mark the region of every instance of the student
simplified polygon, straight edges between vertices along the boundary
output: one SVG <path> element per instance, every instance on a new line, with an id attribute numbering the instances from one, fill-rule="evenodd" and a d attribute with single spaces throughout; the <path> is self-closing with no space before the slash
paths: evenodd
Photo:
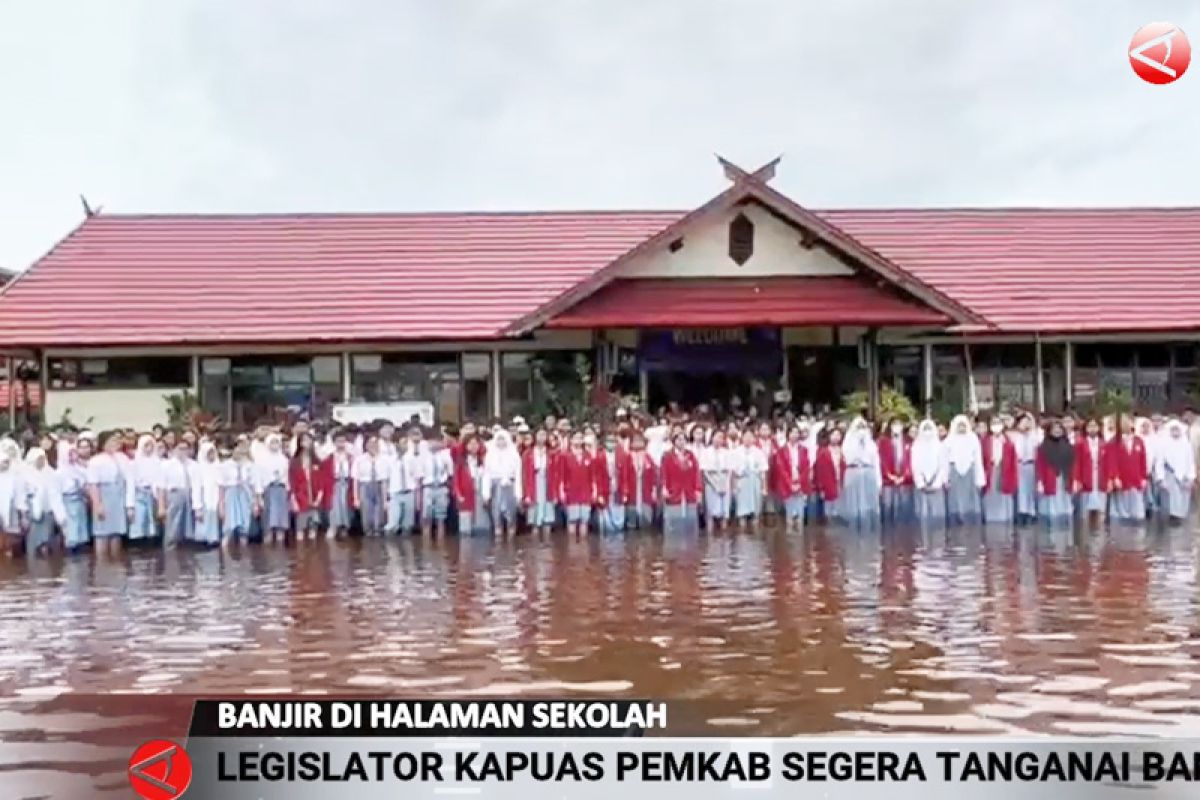
<path id="1" fill-rule="evenodd" d="M 759 527 L 764 501 L 768 493 L 768 479 L 770 472 L 770 466 L 767 455 L 758 444 L 757 438 L 752 428 L 747 428 L 741 435 L 741 445 L 733 451 L 732 463 L 734 507 L 740 526 L 743 530 L 749 528 L 755 530 Z"/>
<path id="2" fill-rule="evenodd" d="M 329 493 L 328 502 L 328 535 L 333 538 L 347 535 L 353 524 L 353 491 L 355 458 L 346 429 L 337 429 L 332 433 L 331 440 L 332 450 L 327 460 L 326 473 Z"/>
<path id="3" fill-rule="evenodd" d="M 611 534 L 624 532 L 626 519 L 626 508 L 632 494 L 632 464 L 627 451 L 621 448 L 617 436 L 609 431 L 604 437 L 604 447 L 593 459 L 593 477 L 595 485 L 598 526 L 601 532 Z"/>
<path id="4" fill-rule="evenodd" d="M 421 510 L 422 531 L 424 536 L 429 537 L 435 532 L 440 537 L 445 535 L 450 506 L 450 488 L 454 475 L 455 467 L 450 450 L 447 446 L 444 436 L 431 433 L 428 443 L 421 474 L 422 487 Z"/>
<path id="5" fill-rule="evenodd" d="M 354 465 L 354 480 L 352 498 L 356 508 L 359 512 L 364 536 L 376 536 L 381 534 L 386 524 L 386 512 L 384 506 L 385 481 L 386 477 L 385 467 L 386 463 L 380 455 L 380 439 L 374 435 L 369 435 L 364 444 L 364 452 L 356 458 Z"/>
<path id="6" fill-rule="evenodd" d="M 1075 445 L 1074 473 L 1075 510 L 1093 527 L 1106 515 L 1108 503 L 1108 487 L 1111 479 L 1108 455 L 1110 451 L 1103 437 L 1100 420 L 1092 418 L 1085 423 L 1083 435 L 1077 438 Z"/>
<path id="7" fill-rule="evenodd" d="M 255 514 L 256 472 L 250 457 L 250 439 L 244 435 L 237 437 L 230 458 L 222 462 L 220 471 L 222 522 L 222 544 L 227 545 L 238 537 L 246 541 L 250 535 Z"/>
<path id="8" fill-rule="evenodd" d="M 882 481 L 878 451 L 867 422 L 860 416 L 849 426 L 843 451 L 845 462 L 845 471 L 840 501 L 843 518 L 849 524 L 872 526 L 879 521 L 879 495 Z"/>
<path id="9" fill-rule="evenodd" d="M 410 424 L 401 443 L 390 479 L 389 488 L 391 505 L 388 518 L 394 520 L 395 532 L 406 533 L 414 531 L 417 527 L 422 484 L 422 471 L 425 465 L 426 447 L 422 430 L 419 424 Z"/>
<path id="10" fill-rule="evenodd" d="M 125 477 L 115 457 L 122 442 L 118 434 L 110 432 L 103 437 L 103 449 L 88 460 L 87 469 L 88 490 L 92 515 L 92 535 L 95 542 L 97 556 L 115 558 L 121 553 L 121 538 L 127 534 L 126 493 Z"/>
<path id="11" fill-rule="evenodd" d="M 801 439 L 803 431 L 797 426 L 788 431 L 786 443 L 775 451 L 775 457 L 770 472 L 774 482 L 774 493 L 782 505 L 785 529 L 798 531 L 803 528 L 808 496 L 811 492 L 812 467 L 810 463 L 808 451 Z"/>
<path id="12" fill-rule="evenodd" d="M 1045 439 L 1038 448 L 1037 461 L 1039 504 L 1039 517 L 1047 524 L 1053 526 L 1069 525 L 1073 517 L 1071 490 L 1075 475 L 1075 449 L 1067 439 L 1065 428 L 1060 420 L 1051 420 Z"/>
<path id="13" fill-rule="evenodd" d="M 988 425 L 989 431 L 982 444 L 983 465 L 986 483 L 982 500 L 983 520 L 988 525 L 1010 524 L 1014 517 L 1014 504 L 1019 481 L 1018 461 L 1015 446 L 1004 430 L 1004 424 L 999 418 L 993 418 Z"/>
<path id="14" fill-rule="evenodd" d="M 902 419 L 896 418 L 891 421 L 886 432 L 882 432 L 878 445 L 883 484 L 881 496 L 882 512 L 882 520 L 886 523 L 902 523 L 911 519 L 913 504 L 913 481 L 911 465 L 911 440 L 905 436 L 905 425 Z"/>
<path id="15" fill-rule="evenodd" d="M 483 487 L 483 497 L 490 510 L 494 536 L 505 537 L 516 532 L 516 516 L 519 498 L 523 497 L 521 488 L 522 468 L 521 459 L 510 433 L 501 427 L 494 432 L 492 442 L 484 458 L 485 481 Z"/>
<path id="16" fill-rule="evenodd" d="M 54 547 L 55 522 L 64 520 L 65 516 L 54 470 L 49 466 L 45 450 L 39 447 L 29 449 L 25 459 L 26 469 L 23 477 L 26 491 L 26 500 L 28 533 L 26 540 L 27 553 L 31 555 L 47 555 Z"/>
<path id="17" fill-rule="evenodd" d="M 1191 498 L 1197 475 L 1197 471 L 1194 454 L 1184 424 L 1176 419 L 1171 419 L 1165 426 L 1164 434 L 1158 446 L 1158 458 L 1156 462 L 1155 482 L 1159 488 L 1160 511 L 1171 523 L 1176 524 L 1188 518 Z"/>
<path id="18" fill-rule="evenodd" d="M 1142 441 L 1146 454 L 1147 481 L 1144 488 L 1146 516 L 1148 518 L 1154 516 L 1158 509 L 1157 484 L 1152 480 L 1157 464 L 1160 438 L 1151 418 L 1139 417 L 1135 419 L 1135 430 Z"/>
<path id="19" fill-rule="evenodd" d="M 560 494 L 565 510 L 567 529 L 578 537 L 587 531 L 592 506 L 597 502 L 594 475 L 593 457 L 584 446 L 585 436 L 581 431 L 576 431 L 570 435 L 568 449 L 561 457 L 561 474 L 562 486 Z"/>
<path id="20" fill-rule="evenodd" d="M 459 534 L 467 536 L 477 535 L 490 532 L 491 526 L 487 511 L 485 494 L 486 478 L 482 443 L 477 434 L 468 434 L 461 442 L 462 455 L 455 467 L 454 480 L 456 503 L 459 515 Z"/>
<path id="21" fill-rule="evenodd" d="M 222 470 L 216 445 L 210 441 L 205 441 L 200 444 L 194 470 L 191 504 L 194 514 L 194 541 L 210 547 L 219 545 L 221 541 L 221 527 L 220 523 L 222 490 L 221 486 Z"/>
<path id="22" fill-rule="evenodd" d="M 562 483 L 560 471 L 559 454 L 550 448 L 548 431 L 543 426 L 534 432 L 533 444 L 522 456 L 522 484 L 526 523 L 531 530 L 545 536 L 556 523 L 556 510 Z"/>
<path id="23" fill-rule="evenodd" d="M 1038 440 L 1032 416 L 1024 412 L 1017 418 L 1017 430 L 1011 434 L 1018 461 L 1018 483 L 1016 505 L 1016 524 L 1027 524 L 1036 519 L 1037 509 L 1036 502 L 1037 496 L 1036 483 L 1037 485 L 1036 459 Z"/>
<path id="24" fill-rule="evenodd" d="M 656 462 L 648 450 L 648 442 L 646 436 L 635 430 L 631 436 L 629 456 L 632 478 L 631 493 L 626 515 L 627 527 L 637 529 L 647 529 L 653 526 L 658 502 L 659 486 L 659 472 Z"/>
<path id="25" fill-rule="evenodd" d="M 813 482 L 817 499 L 815 506 L 811 506 L 813 518 L 834 522 L 841 520 L 839 504 L 842 485 L 845 475 L 845 463 L 842 451 L 842 433 L 834 428 L 830 430 L 822 429 L 817 436 L 818 446 L 817 455 L 813 465 Z"/>
<path id="26" fill-rule="evenodd" d="M 664 525 L 671 523 L 693 523 L 696 519 L 696 511 L 702 492 L 700 468 L 696 456 L 690 448 L 687 437 L 681 432 L 675 435 L 672 440 L 672 449 L 664 454 L 661 467 L 663 488 L 664 518 Z"/>
<path id="27" fill-rule="evenodd" d="M 949 433 L 945 441 L 948 462 L 947 483 L 947 522 L 951 525 L 976 525 L 981 521 L 982 515 L 980 490 L 986 485 L 986 476 L 983 464 L 980 440 L 973 431 L 966 415 L 959 415 L 952 420 Z"/>
<path id="28" fill-rule="evenodd" d="M 86 469 L 76 446 L 70 446 L 63 452 L 57 468 L 58 484 L 64 516 L 60 523 L 65 547 L 69 553 L 75 554 L 90 541 L 88 521 L 87 490 L 87 476 Z"/>
<path id="29" fill-rule="evenodd" d="M 191 457 L 190 446 L 186 439 L 180 438 L 170 458 L 163 462 L 161 469 L 162 490 L 164 495 L 164 525 L 163 544 L 168 547 L 175 547 L 179 542 L 193 539 L 195 512 L 192 504 L 194 487 L 197 476 Z"/>
<path id="30" fill-rule="evenodd" d="M 134 456 L 128 467 L 127 508 L 131 511 L 129 537 L 131 541 L 152 539 L 158 537 L 158 520 L 165 511 L 162 481 L 162 460 L 158 454 L 156 441 L 150 435 L 143 435 L 137 439 Z"/>
<path id="31" fill-rule="evenodd" d="M 730 455 L 725 432 L 718 428 L 713 431 L 711 444 L 700 449 L 697 455 L 703 482 L 703 498 L 707 529 L 711 532 L 723 530 L 730 516 L 732 496 L 732 472 L 730 464 Z"/>
<path id="32" fill-rule="evenodd" d="M 927 418 L 920 423 L 911 448 L 911 468 L 914 486 L 913 498 L 915 519 L 923 525 L 940 525 L 946 519 L 946 489 L 949 467 L 947 448 L 939 438 L 937 423 Z"/>
<path id="33" fill-rule="evenodd" d="M 309 432 L 301 431 L 294 439 L 295 451 L 290 459 L 288 477 L 290 508 L 295 518 L 294 526 L 296 539 L 316 538 L 322 525 L 322 513 L 327 505 L 329 480 L 328 475 L 329 463 L 317 457 L 314 437 Z"/>
<path id="34" fill-rule="evenodd" d="M 284 451 L 283 439 L 279 433 L 269 433 L 263 441 L 263 448 L 255 462 L 256 467 L 258 504 L 261 509 L 261 525 L 264 542 L 285 540 L 290 529 L 289 460 Z"/>
<path id="35" fill-rule="evenodd" d="M 1119 435 L 1109 444 L 1111 469 L 1109 486 L 1111 507 L 1110 514 L 1113 519 L 1129 524 L 1143 524 L 1146 518 L 1145 505 L 1145 490 L 1147 471 L 1147 460 L 1144 441 L 1135 434 L 1133 417 L 1121 414 L 1118 419 Z"/>

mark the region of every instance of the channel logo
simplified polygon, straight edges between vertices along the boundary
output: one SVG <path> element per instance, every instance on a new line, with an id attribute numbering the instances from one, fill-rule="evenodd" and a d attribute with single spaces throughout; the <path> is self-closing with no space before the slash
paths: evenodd
<path id="1" fill-rule="evenodd" d="M 133 753 L 129 761 L 128 774 L 131 787 L 143 800 L 175 800 L 183 795 L 192 781 L 192 764 L 189 756 L 182 747 L 168 740 L 150 740 L 139 746 Z"/>
<path id="2" fill-rule="evenodd" d="M 1145 25 L 1136 32 L 1131 41 L 1128 55 L 1133 71 L 1145 81 L 1154 84 L 1167 84 L 1179 80 L 1189 67 L 1191 52 L 1190 43 L 1182 30 L 1172 23 L 1159 22 Z"/>

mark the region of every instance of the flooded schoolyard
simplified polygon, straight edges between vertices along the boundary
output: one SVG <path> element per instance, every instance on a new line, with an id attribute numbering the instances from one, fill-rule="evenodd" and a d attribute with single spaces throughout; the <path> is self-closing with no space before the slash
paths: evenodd
<path id="1" fill-rule="evenodd" d="M 121 788 L 130 745 L 152 733 L 182 736 L 191 695 L 300 694 L 635 697 L 675 700 L 673 726 L 685 733 L 776 735 L 880 732 L 1033 735 L 1200 736 L 1200 554 L 1192 528 L 1102 532 L 820 530 L 664 537 L 661 533 L 585 539 L 396 539 L 305 542 L 290 548 L 256 546 L 230 552 L 142 551 L 116 564 L 87 558 L 5 563 L 0 573 L 0 783 L 18 788 L 77 778 Z"/>

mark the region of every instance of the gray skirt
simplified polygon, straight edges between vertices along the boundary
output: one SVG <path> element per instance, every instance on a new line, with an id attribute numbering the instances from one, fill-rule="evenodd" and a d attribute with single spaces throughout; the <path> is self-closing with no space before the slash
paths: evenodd
<path id="1" fill-rule="evenodd" d="M 290 528 L 290 511 L 288 490 L 285 484 L 275 483 L 266 487 L 263 497 L 262 525 L 265 531 L 276 530 L 286 530 Z"/>
<path id="2" fill-rule="evenodd" d="M 982 514 L 980 491 L 975 482 L 975 474 L 973 469 L 964 475 L 960 473 L 955 469 L 950 469 L 947 493 L 947 521 L 952 524 L 972 525 L 980 522 Z"/>
<path id="3" fill-rule="evenodd" d="M 100 519 L 95 508 L 92 509 L 92 534 L 94 538 L 99 538 L 115 536 L 124 536 L 127 532 L 127 525 L 125 487 L 123 479 L 114 482 L 96 485 L 105 513 L 104 519 Z"/>
<path id="4" fill-rule="evenodd" d="M 338 529 L 350 528 L 352 522 L 352 518 L 349 500 L 350 478 L 338 478 L 334 484 L 329 513 L 329 524 L 331 528 Z"/>

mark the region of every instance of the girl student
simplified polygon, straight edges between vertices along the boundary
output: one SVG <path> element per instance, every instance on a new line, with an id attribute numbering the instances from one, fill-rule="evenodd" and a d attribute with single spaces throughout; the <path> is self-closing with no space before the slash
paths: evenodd
<path id="1" fill-rule="evenodd" d="M 545 428 L 539 428 L 534 433 L 533 445 L 522 455 L 522 471 L 523 503 L 527 525 L 530 530 L 545 536 L 554 527 L 556 520 L 556 510 L 562 486 L 561 467 L 558 454 L 550 445 L 550 434 Z"/>
<path id="2" fill-rule="evenodd" d="M 759 526 L 765 499 L 768 494 L 768 481 L 770 473 L 770 466 L 768 455 L 759 447 L 756 435 L 750 427 L 741 434 L 741 444 L 733 452 L 732 464 L 734 507 L 740 526 L 744 531 L 747 527 L 756 530 Z"/>
<path id="3" fill-rule="evenodd" d="M 458 528 L 460 535 L 471 536 L 490 532 L 491 526 L 487 510 L 485 495 L 486 478 L 482 442 L 477 434 L 471 433 L 461 440 L 461 455 L 455 466 L 453 481 L 455 492 L 456 505 L 459 517 Z"/>
<path id="4" fill-rule="evenodd" d="M 70 446 L 64 451 L 59 451 L 64 454 L 57 467 L 58 479 L 64 514 L 61 525 L 65 547 L 69 553 L 76 553 L 90 541 L 88 514 L 87 491 L 87 471 L 77 446 Z"/>
<path id="5" fill-rule="evenodd" d="M 328 463 L 317 455 L 315 438 L 306 431 L 298 434 L 295 439 L 296 449 L 289 462 L 288 481 L 291 511 L 294 515 L 294 527 L 297 540 L 316 538 L 322 526 L 322 515 L 327 506 L 329 492 Z"/>
<path id="6" fill-rule="evenodd" d="M 235 539 L 247 540 L 251 533 L 253 520 L 257 513 L 256 504 L 256 471 L 250 456 L 250 438 L 244 434 L 235 439 L 230 457 L 221 463 L 220 478 L 222 521 L 222 544 L 227 545 Z"/>
<path id="7" fill-rule="evenodd" d="M 28 498 L 21 472 L 14 463 L 11 451 L 7 448 L 0 448 L 0 537 L 3 541 L 3 551 L 6 556 L 11 557 L 17 553 L 24 541 Z"/>
<path id="8" fill-rule="evenodd" d="M 723 529 L 731 515 L 732 487 L 731 452 L 727 445 L 726 433 L 718 428 L 713 430 L 711 443 L 698 451 L 697 458 L 703 481 L 703 499 L 707 530 L 712 533 Z"/>
<path id="9" fill-rule="evenodd" d="M 1074 475 L 1073 488 L 1076 512 L 1093 527 L 1106 516 L 1108 505 L 1108 488 L 1111 481 L 1108 444 L 1103 435 L 1101 422 L 1094 418 L 1086 421 L 1083 427 L 1083 434 L 1077 438 L 1074 447 Z"/>
<path id="10" fill-rule="evenodd" d="M 658 467 L 649 451 L 646 437 L 639 429 L 631 433 L 629 457 L 630 468 L 632 472 L 632 483 L 626 517 L 627 528 L 646 529 L 653 526 L 658 502 L 659 486 Z"/>
<path id="11" fill-rule="evenodd" d="M 222 502 L 222 467 L 217 446 L 214 442 L 207 440 L 200 443 L 194 470 L 191 504 L 194 514 L 194 539 L 197 543 L 211 547 L 219 545 L 222 539 L 221 528 Z"/>
<path id="12" fill-rule="evenodd" d="M 696 456 L 689 447 L 688 438 L 680 431 L 673 436 L 671 449 L 664 453 L 661 466 L 662 478 L 664 527 L 669 524 L 680 525 L 695 525 L 698 521 L 697 510 L 702 490 L 699 464 Z"/>
<path id="13" fill-rule="evenodd" d="M 418 517 L 418 507 L 421 491 L 421 474 L 424 446 L 420 426 L 411 426 L 398 444 L 396 455 L 389 462 L 387 493 L 388 498 L 387 533 L 409 534 L 416 529 Z"/>
<path id="14" fill-rule="evenodd" d="M 423 535 L 429 538 L 435 531 L 438 536 L 444 536 L 450 507 L 450 489 L 455 470 L 453 459 L 443 434 L 431 433 L 428 440 L 424 466 L 421 472 L 422 491 L 421 506 L 421 522 Z"/>
<path id="15" fill-rule="evenodd" d="M 842 516 L 847 523 L 871 527 L 878 522 L 880 509 L 879 500 L 881 484 L 881 474 L 878 451 L 867 422 L 861 417 L 857 417 L 849 427 L 844 448 L 845 470 L 840 503 Z"/>
<path id="16" fill-rule="evenodd" d="M 151 435 L 143 435 L 137 439 L 135 452 L 128 469 L 127 507 L 133 511 L 130 520 L 129 535 L 130 541 L 154 539 L 158 536 L 158 521 L 165 513 L 165 502 L 162 483 L 162 458 L 158 455 L 156 442 Z"/>
<path id="17" fill-rule="evenodd" d="M 577 430 L 570 434 L 568 448 L 561 456 L 561 487 L 560 495 L 565 511 L 567 529 L 578 537 L 586 532 L 589 522 L 592 506 L 598 501 L 594 477 L 593 455 L 584 447 L 585 436 L 581 431 Z"/>
<path id="18" fill-rule="evenodd" d="M 845 472 L 845 463 L 841 449 L 842 433 L 834 428 L 821 430 L 817 435 L 818 447 L 817 454 L 813 466 L 813 487 L 818 502 L 812 507 L 812 518 L 830 521 L 838 521 L 841 517 L 839 506 L 842 484 Z"/>
<path id="19" fill-rule="evenodd" d="M 193 539 L 195 519 L 193 504 L 193 489 L 198 476 L 191 458 L 190 445 L 186 439 L 180 437 L 170 457 L 162 463 L 162 483 L 165 507 L 163 543 L 168 547 L 173 547 L 182 541 Z"/>
<path id="20" fill-rule="evenodd" d="M 1147 479 L 1147 458 L 1144 441 L 1134 432 L 1134 421 L 1132 417 L 1122 414 L 1118 420 L 1118 434 L 1109 445 L 1111 469 L 1109 487 L 1111 508 L 1110 515 L 1113 519 L 1129 524 L 1141 525 L 1145 520 L 1145 490 Z"/>
<path id="21" fill-rule="evenodd" d="M 985 479 L 985 485 L 982 501 L 983 521 L 989 525 L 1008 525 L 1013 521 L 1015 497 L 1019 482 L 1016 449 L 1011 439 L 1005 433 L 1004 424 L 999 418 L 992 418 L 988 424 L 988 432 L 982 440 L 982 450 Z"/>
<path id="22" fill-rule="evenodd" d="M 981 491 L 987 482 L 980 439 L 972 429 L 971 423 L 965 415 L 958 415 L 952 421 L 945 443 L 948 458 L 947 503 L 947 523 L 953 525 L 978 525 L 982 519 Z"/>
<path id="23" fill-rule="evenodd" d="M 878 446 L 883 483 L 881 495 L 882 519 L 889 523 L 903 523 L 912 516 L 912 499 L 911 440 L 905 435 L 905 421 L 900 418 L 893 418 L 885 430 L 881 430 Z"/>
<path id="24" fill-rule="evenodd" d="M 261 508 L 261 524 L 264 542 L 285 540 L 290 529 L 289 460 L 284 450 L 282 437 L 277 433 L 270 433 L 265 440 L 265 450 L 257 461 L 257 467 L 259 504 Z"/>
<path id="25" fill-rule="evenodd" d="M 1027 524 L 1036 519 L 1037 509 L 1036 503 L 1037 493 L 1036 455 L 1039 439 L 1032 415 L 1023 412 L 1017 419 L 1017 429 L 1011 434 L 1018 461 L 1018 486 L 1016 500 L 1015 516 L 1017 524 Z"/>
<path id="26" fill-rule="evenodd" d="M 946 520 L 946 487 L 949 467 L 946 447 L 939 437 L 937 423 L 930 419 L 925 419 L 919 425 L 911 450 L 911 466 L 914 485 L 914 516 L 921 525 L 939 525 Z"/>
<path id="27" fill-rule="evenodd" d="M 55 547 L 54 536 L 56 523 L 60 524 L 66 519 L 56 474 L 49 465 L 45 450 L 39 447 L 29 449 L 25 459 L 26 468 L 23 476 L 26 489 L 28 529 L 26 544 L 27 553 L 33 555 L 47 555 Z"/>
<path id="28" fill-rule="evenodd" d="M 87 468 L 88 492 L 92 518 L 91 522 L 92 534 L 97 555 L 102 557 L 117 558 L 121 551 L 121 538 L 127 534 L 126 489 L 125 476 L 116 459 L 116 454 L 121 445 L 120 435 L 109 431 L 102 438 L 102 450 L 88 459 Z"/>
<path id="29" fill-rule="evenodd" d="M 502 427 L 495 431 L 484 460 L 485 481 L 483 485 L 483 497 L 489 508 L 494 533 L 498 538 L 516 534 L 518 502 L 522 495 L 522 467 L 521 458 L 509 432 Z"/>
<path id="30" fill-rule="evenodd" d="M 1160 499 L 1159 511 L 1171 524 L 1177 524 L 1187 519 L 1189 515 L 1191 496 L 1195 486 L 1197 471 L 1194 452 L 1188 436 L 1188 432 L 1180 420 L 1172 419 L 1167 422 L 1159 443 L 1154 476 Z"/>
<path id="31" fill-rule="evenodd" d="M 353 475 L 354 479 L 351 497 L 355 507 L 359 511 L 363 533 L 367 536 L 377 536 L 381 534 L 386 524 L 384 502 L 384 497 L 386 482 L 386 459 L 380 455 L 380 439 L 373 434 L 367 437 L 364 443 L 364 452 L 354 460 Z"/>
<path id="32" fill-rule="evenodd" d="M 799 531 L 803 528 L 807 499 L 811 491 L 811 478 L 812 470 L 807 449 L 801 439 L 801 428 L 793 427 L 788 431 L 786 443 L 777 449 L 770 473 L 774 481 L 774 494 L 782 505 L 784 521 L 786 529 Z"/>
<path id="33" fill-rule="evenodd" d="M 1067 438 L 1065 428 L 1060 420 L 1054 419 L 1050 423 L 1045 437 L 1038 449 L 1037 459 L 1039 516 L 1046 524 L 1053 526 L 1070 525 L 1073 519 L 1072 488 L 1075 477 L 1075 448 Z"/>
<path id="34" fill-rule="evenodd" d="M 616 434 L 610 431 L 604 437 L 604 448 L 594 457 L 593 464 L 599 527 L 602 532 L 611 534 L 623 532 L 626 524 L 626 508 L 632 493 L 633 476 L 631 459 L 627 451 L 620 446 Z"/>
<path id="35" fill-rule="evenodd" d="M 329 516 L 328 523 L 328 531 L 331 536 L 338 537 L 347 535 L 353 523 L 352 509 L 354 508 L 353 493 L 355 456 L 346 430 L 338 429 L 333 432 L 332 439 L 333 450 L 328 459 L 327 473 L 330 495 L 328 499 Z"/>

